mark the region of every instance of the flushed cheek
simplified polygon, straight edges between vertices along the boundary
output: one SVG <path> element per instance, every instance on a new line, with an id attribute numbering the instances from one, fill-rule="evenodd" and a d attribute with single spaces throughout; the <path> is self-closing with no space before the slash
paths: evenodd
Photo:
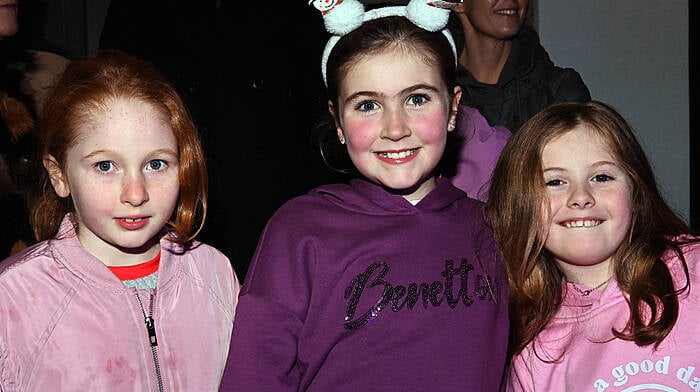
<path id="1" fill-rule="evenodd" d="M 440 111 L 435 111 L 416 118 L 411 123 L 411 127 L 425 144 L 431 144 L 437 142 L 441 142 L 446 136 L 446 132 L 447 123 L 444 112 Z"/>
<path id="2" fill-rule="evenodd" d="M 343 126 L 348 147 L 358 152 L 362 152 L 370 150 L 372 145 L 374 142 L 378 133 L 377 125 L 369 121 L 351 119 L 346 121 Z"/>

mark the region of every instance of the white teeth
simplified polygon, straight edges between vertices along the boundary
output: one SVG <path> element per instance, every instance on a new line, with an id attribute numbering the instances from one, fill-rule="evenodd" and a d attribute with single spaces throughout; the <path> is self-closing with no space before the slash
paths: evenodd
<path id="1" fill-rule="evenodd" d="M 415 153 L 415 150 L 410 150 L 408 151 L 403 151 L 396 153 L 397 152 L 382 153 L 378 153 L 380 156 L 392 159 L 403 159 Z"/>
<path id="2" fill-rule="evenodd" d="M 125 221 L 131 223 L 135 222 L 140 221 L 143 219 L 141 218 L 135 218 L 137 219 L 131 218 L 125 218 Z"/>
<path id="3" fill-rule="evenodd" d="M 514 15 L 518 12 L 515 10 L 500 10 L 496 12 L 499 14 L 512 15 Z"/>
<path id="4" fill-rule="evenodd" d="M 565 226 L 568 228 L 592 227 L 599 225 L 602 221 L 595 220 L 580 220 L 576 221 L 569 221 L 565 222 Z"/>

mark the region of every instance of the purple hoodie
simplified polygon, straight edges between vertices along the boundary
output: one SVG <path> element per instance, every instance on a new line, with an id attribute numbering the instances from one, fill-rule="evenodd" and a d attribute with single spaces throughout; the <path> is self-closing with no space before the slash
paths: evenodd
<path id="1" fill-rule="evenodd" d="M 459 110 L 455 132 L 460 144 L 456 172 L 450 179 L 455 186 L 465 191 L 471 197 L 479 200 L 486 201 L 489 183 L 494 169 L 501 152 L 511 135 L 510 131 L 502 126 L 490 126 L 485 118 L 477 109 L 463 105 L 459 105 Z"/>
<path id="2" fill-rule="evenodd" d="M 482 217 L 482 204 L 444 180 L 416 206 L 367 180 L 355 179 L 351 183 L 322 186 L 283 205 L 270 220 L 262 235 L 239 298 L 228 360 L 221 391 L 360 391 L 364 390 L 467 391 L 498 391 L 504 368 L 508 336 L 507 281 L 490 231 Z"/>

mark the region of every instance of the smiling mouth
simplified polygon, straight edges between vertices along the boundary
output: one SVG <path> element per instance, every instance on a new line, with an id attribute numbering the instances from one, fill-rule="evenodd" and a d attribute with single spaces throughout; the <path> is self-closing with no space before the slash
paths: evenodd
<path id="1" fill-rule="evenodd" d="M 506 9 L 504 10 L 500 10 L 496 11 L 497 14 L 506 15 L 511 15 L 509 16 L 515 15 L 517 14 L 517 10 L 513 9 Z"/>
<path id="2" fill-rule="evenodd" d="M 418 149 L 412 149 L 410 150 L 405 150 L 398 152 L 377 152 L 376 154 L 381 157 L 383 158 L 394 159 L 404 159 L 415 154 Z"/>
<path id="3" fill-rule="evenodd" d="M 567 221 L 560 224 L 568 228 L 587 228 L 594 227 L 599 225 L 604 221 L 600 220 L 578 220 L 574 221 Z"/>

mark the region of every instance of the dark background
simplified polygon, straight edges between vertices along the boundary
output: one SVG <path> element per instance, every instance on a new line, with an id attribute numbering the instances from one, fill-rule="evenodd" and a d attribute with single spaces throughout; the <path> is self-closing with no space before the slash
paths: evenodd
<path id="1" fill-rule="evenodd" d="M 215 0 L 180 1 L 88 0 L 21 0 L 22 6 L 32 17 L 21 26 L 33 35 L 45 39 L 43 43 L 70 57 L 86 56 L 94 51 L 102 34 L 101 47 L 118 47 L 152 60 L 170 76 L 185 98 L 197 122 L 210 158 L 211 183 L 210 212 L 202 239 L 218 247 L 229 256 L 240 276 L 244 276 L 252 252 L 265 222 L 278 206 L 288 199 L 320 184 L 345 179 L 325 167 L 310 142 L 312 126 L 325 109 L 320 71 L 320 54 L 327 37 L 317 11 L 303 1 L 279 1 L 267 8 L 259 2 L 225 1 L 217 8 Z M 700 78 L 698 74 L 698 24 L 700 8 L 696 1 L 689 0 L 689 6 L 690 192 L 690 224 L 697 231 L 700 226 Z"/>
<path id="2" fill-rule="evenodd" d="M 94 0 L 21 0 L 21 12 L 31 10 L 32 16 L 21 27 L 41 36 L 70 58 L 92 55 L 96 38 L 100 48 L 118 48 L 150 60 L 168 75 L 183 96 L 198 126 L 208 158 L 210 177 L 209 210 L 204 232 L 198 238 L 217 247 L 229 256 L 240 278 L 244 277 L 251 257 L 265 223 L 278 207 L 287 200 L 323 183 L 342 181 L 344 177 L 326 168 L 311 142 L 312 128 L 326 109 L 320 70 L 321 51 L 328 37 L 317 10 L 303 2 L 279 1 L 272 7 L 262 7 L 259 2 L 224 2 L 218 8 L 215 0 L 169 1 L 113 0 L 100 9 Z M 96 36 L 95 25 L 99 25 L 100 34 Z"/>

